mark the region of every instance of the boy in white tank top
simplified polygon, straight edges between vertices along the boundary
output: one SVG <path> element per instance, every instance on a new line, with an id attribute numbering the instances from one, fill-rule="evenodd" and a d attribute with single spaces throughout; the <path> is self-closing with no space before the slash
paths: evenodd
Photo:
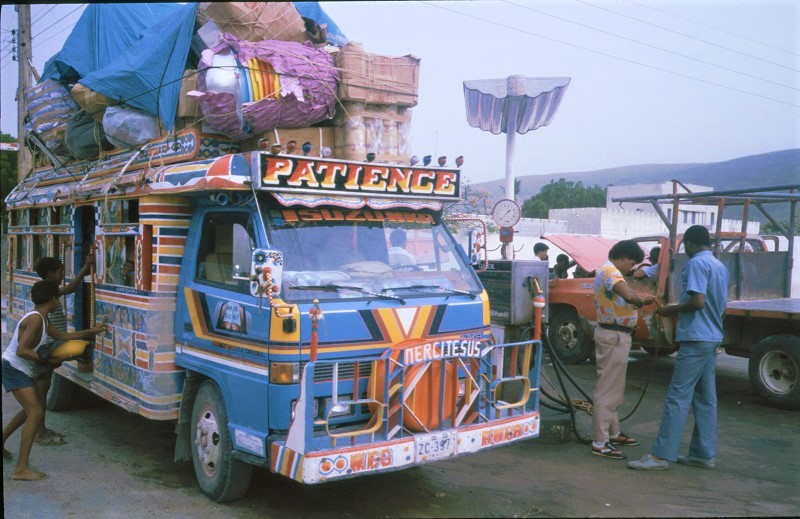
<path id="1" fill-rule="evenodd" d="M 59 288 L 56 283 L 41 281 L 34 284 L 31 290 L 31 298 L 35 306 L 34 311 L 27 314 L 18 324 L 11 342 L 2 355 L 2 383 L 7 392 L 10 391 L 23 408 L 3 429 L 3 444 L 20 425 L 19 415 L 22 414 L 23 426 L 18 462 L 11 476 L 15 480 L 35 481 L 47 478 L 47 474 L 32 470 L 28 464 L 30 452 L 36 432 L 43 418 L 43 410 L 36 390 L 35 377 L 36 364 L 40 362 L 38 354 L 34 350 L 45 342 L 47 324 L 46 315 L 58 305 Z"/>
<path id="2" fill-rule="evenodd" d="M 54 282 L 59 285 L 59 297 L 76 292 L 84 277 L 90 272 L 90 268 L 94 263 L 94 254 L 89 254 L 80 271 L 75 274 L 69 284 L 63 285 L 65 278 L 65 266 L 60 259 L 53 257 L 43 257 L 35 264 L 35 270 L 42 280 Z M 63 305 L 59 304 L 47 317 L 49 322 L 47 342 L 38 351 L 40 357 L 47 358 L 41 354 L 55 348 L 65 340 L 88 338 L 104 330 L 103 326 L 72 333 L 67 333 L 67 319 Z M 37 432 L 34 443 L 51 446 L 65 444 L 64 433 L 52 430 L 46 426 L 46 398 L 51 385 L 53 366 L 39 365 L 36 380 L 37 389 L 42 407 L 45 414 Z"/>

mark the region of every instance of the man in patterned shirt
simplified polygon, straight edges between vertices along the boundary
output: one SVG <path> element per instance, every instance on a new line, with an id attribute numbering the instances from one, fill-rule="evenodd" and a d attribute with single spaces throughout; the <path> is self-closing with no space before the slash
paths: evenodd
<path id="1" fill-rule="evenodd" d="M 638 319 L 637 307 L 650 304 L 656 299 L 652 296 L 640 296 L 625 281 L 622 275 L 629 275 L 635 265 L 642 262 L 644 254 L 638 244 L 631 240 L 624 240 L 617 243 L 610 249 L 607 262 L 597 270 L 594 282 L 595 305 L 597 313 L 597 326 L 594 333 L 598 379 L 593 395 L 592 437 L 592 454 L 613 459 L 625 459 L 625 455 L 615 447 L 621 445 L 636 446 L 639 442 L 621 432 L 617 411 L 623 400 L 629 351 L 632 344 L 632 338 Z"/>
<path id="2" fill-rule="evenodd" d="M 62 286 L 65 276 L 65 267 L 61 260 L 51 257 L 43 257 L 36 263 L 35 270 L 42 280 L 56 282 L 59 286 L 59 298 L 75 292 L 85 276 L 89 273 L 90 266 L 94 264 L 94 254 L 89 254 L 80 271 L 76 274 L 68 285 Z M 48 314 L 49 323 L 47 341 L 42 345 L 41 350 L 52 351 L 57 344 L 61 342 L 58 337 L 51 336 L 50 332 L 53 328 L 62 334 L 67 334 L 67 319 L 63 306 L 60 301 L 57 308 Z M 47 428 L 43 417 L 36 435 L 35 443 L 46 445 L 59 445 L 64 443 L 63 434 Z M 46 412 L 46 397 L 51 385 L 52 375 L 52 367 L 37 375 L 37 391 L 41 401 L 43 412 Z M 89 329 L 82 332 L 84 336 L 89 336 L 101 331 L 101 326 L 96 328 Z M 106 329 L 103 324 L 102 329 Z"/>

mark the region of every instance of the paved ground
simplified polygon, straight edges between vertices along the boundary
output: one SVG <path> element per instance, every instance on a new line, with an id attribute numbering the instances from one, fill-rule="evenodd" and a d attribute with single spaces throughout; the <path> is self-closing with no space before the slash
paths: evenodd
<path id="1" fill-rule="evenodd" d="M 675 465 L 665 472 L 643 473 L 627 469 L 624 463 L 589 455 L 589 447 L 574 440 L 565 444 L 547 444 L 538 439 L 475 455 L 389 474 L 305 487 L 258 469 L 249 492 L 241 501 L 221 506 L 206 499 L 195 486 L 191 463 L 172 463 L 173 429 L 170 424 L 151 422 L 127 413 L 107 403 L 92 400 L 76 411 L 50 414 L 48 424 L 67 433 L 67 446 L 33 448 L 32 465 L 51 474 L 48 480 L 35 483 L 14 482 L 8 477 L 14 463 L 4 462 L 3 481 L 5 516 L 11 518 L 68 517 L 146 518 L 164 516 L 177 518 L 236 517 L 500 517 L 787 516 L 800 514 L 800 413 L 765 408 L 751 395 L 744 359 L 719 356 L 720 432 L 718 467 L 712 471 Z M 675 358 L 657 359 L 655 374 L 641 407 L 624 425 L 624 431 L 641 439 L 643 446 L 626 449 L 631 458 L 647 453 L 660 420 L 661 404 Z M 642 352 L 631 353 L 625 411 L 633 408 L 650 370 L 650 357 Z M 584 364 L 570 369 L 589 390 L 592 386 L 594 365 Z M 3 394 L 3 421 L 19 408 L 12 396 Z M 589 418 L 579 418 L 579 429 L 584 436 L 589 431 Z M 8 442 L 12 452 L 18 448 L 18 434 Z"/>

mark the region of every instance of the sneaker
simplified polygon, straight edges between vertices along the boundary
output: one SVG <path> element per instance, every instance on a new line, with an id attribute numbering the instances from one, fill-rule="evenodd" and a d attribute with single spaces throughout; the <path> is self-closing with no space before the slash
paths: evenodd
<path id="1" fill-rule="evenodd" d="M 621 432 L 615 437 L 610 439 L 610 444 L 617 446 L 617 445 L 622 446 L 636 446 L 640 445 L 640 442 L 634 438 L 631 437 Z"/>
<path id="2" fill-rule="evenodd" d="M 715 469 L 715 458 L 708 459 L 691 456 L 678 456 L 677 463 L 685 465 L 709 469 Z"/>
<path id="3" fill-rule="evenodd" d="M 629 468 L 637 470 L 665 470 L 669 468 L 669 463 L 665 460 L 658 460 L 651 454 L 647 454 L 640 459 L 628 463 Z"/>
<path id="4" fill-rule="evenodd" d="M 613 459 L 626 459 L 626 455 L 621 451 L 617 449 L 609 442 L 607 442 L 600 448 L 596 447 L 593 445 L 591 450 L 592 454 Z"/>

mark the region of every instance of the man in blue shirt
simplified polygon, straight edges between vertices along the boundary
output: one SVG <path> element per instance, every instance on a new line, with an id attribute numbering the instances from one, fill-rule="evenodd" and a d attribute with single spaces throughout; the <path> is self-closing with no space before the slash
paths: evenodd
<path id="1" fill-rule="evenodd" d="M 638 279 L 651 278 L 655 277 L 658 271 L 658 262 L 661 248 L 657 246 L 651 249 L 648 258 L 650 265 L 641 267 L 633 272 L 633 277 Z"/>
<path id="2" fill-rule="evenodd" d="M 708 230 L 704 226 L 695 225 L 687 229 L 682 238 L 686 252 L 690 259 L 681 276 L 682 288 L 679 303 L 660 307 L 657 312 L 662 316 L 679 315 L 675 339 L 680 345 L 671 382 L 667 392 L 662 419 L 655 443 L 650 453 L 639 460 L 628 462 L 629 468 L 640 470 L 666 470 L 669 466 L 668 461 L 705 468 L 715 468 L 717 425 L 717 401 L 715 383 L 715 352 L 723 338 L 722 322 L 727 300 L 728 270 L 712 255 Z M 687 421 L 690 405 L 694 413 L 695 424 L 687 456 L 679 456 L 682 433 Z"/>

